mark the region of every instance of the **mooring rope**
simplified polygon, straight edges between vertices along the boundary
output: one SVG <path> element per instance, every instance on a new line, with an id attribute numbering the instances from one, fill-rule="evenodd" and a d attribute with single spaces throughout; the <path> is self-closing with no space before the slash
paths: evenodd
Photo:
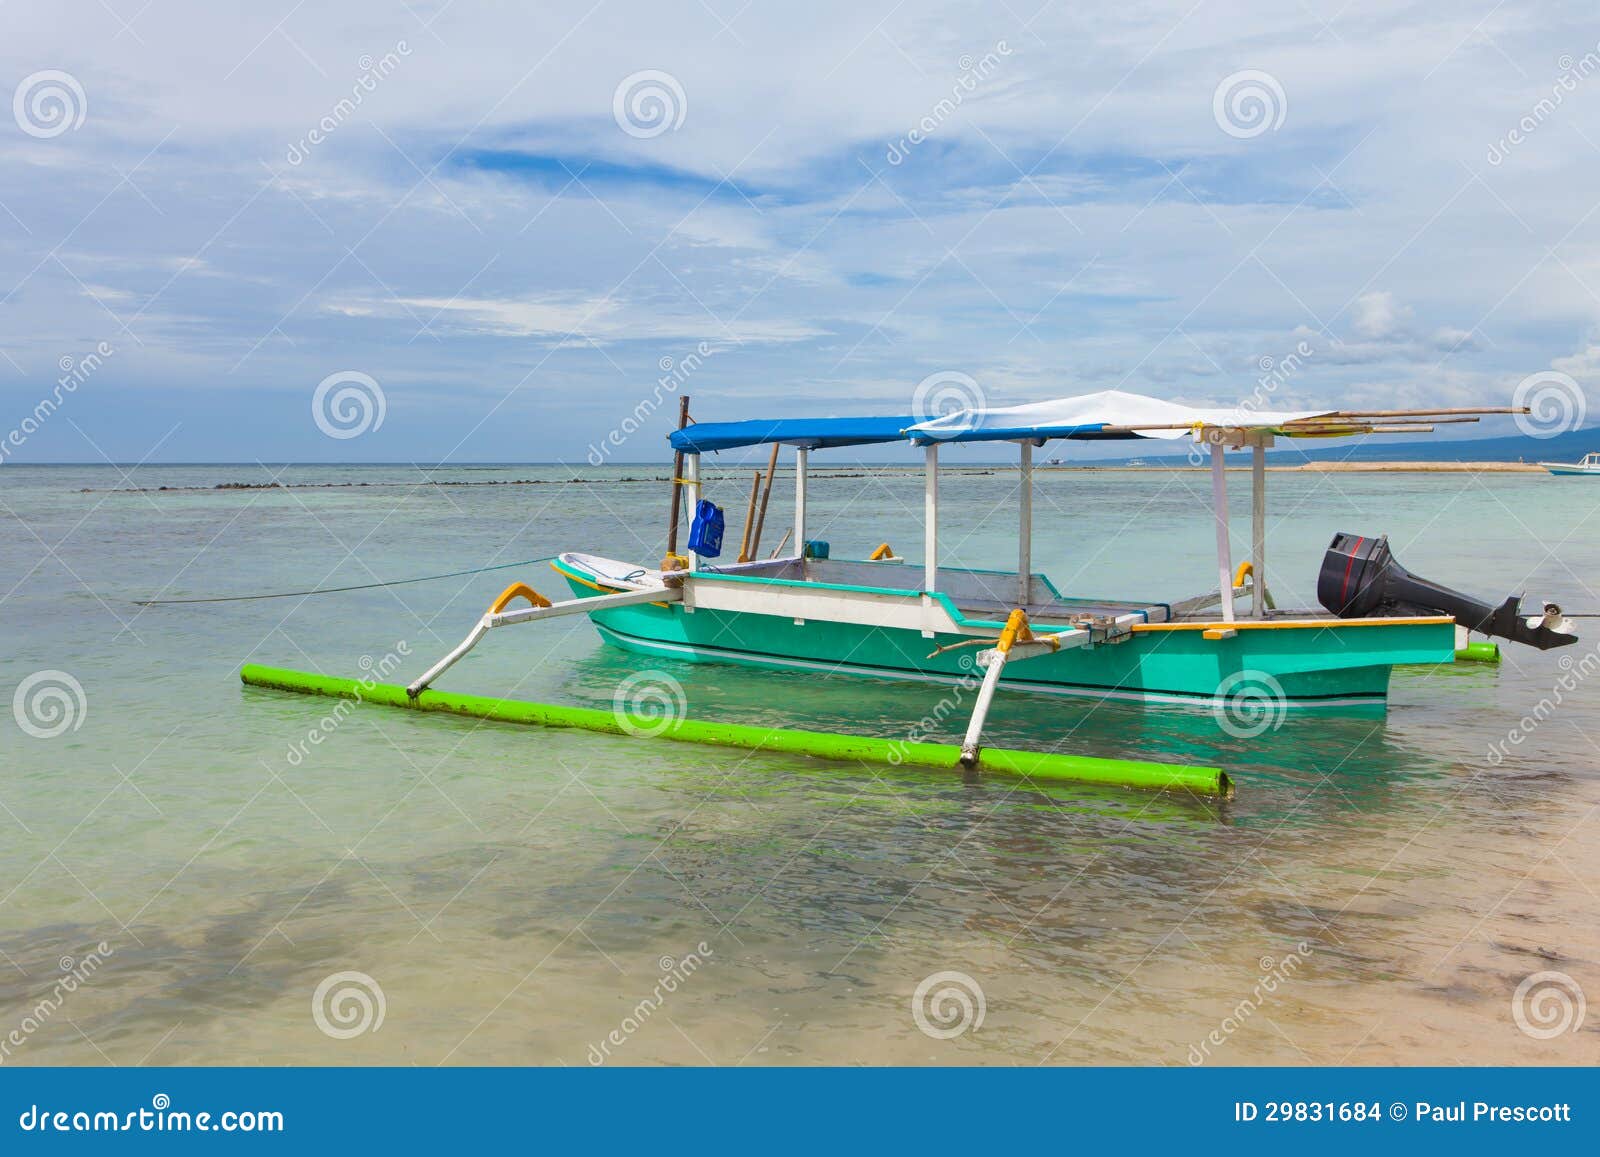
<path id="1" fill-rule="evenodd" d="M 390 587 L 490 572 L 551 561 L 558 556 L 552 555 L 538 558 L 441 574 L 415 577 L 385 582 L 378 582 L 326 588 L 220 597 L 134 600 L 134 604 L 143 606 L 207 603 L 219 603 L 317 595 Z"/>

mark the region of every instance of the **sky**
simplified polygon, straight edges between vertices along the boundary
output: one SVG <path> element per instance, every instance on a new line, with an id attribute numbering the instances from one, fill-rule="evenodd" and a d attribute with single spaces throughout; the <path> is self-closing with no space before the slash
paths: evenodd
<path id="1" fill-rule="evenodd" d="M 173 3 L 138 0 L 4 0 L 0 15 L 0 210 L 0 464 L 59 461 L 661 461 L 681 392 L 699 419 L 918 412 L 957 401 L 997 406 L 1113 388 L 1195 403 L 1293 408 L 1503 405 L 1538 392 L 1550 430 L 1581 424 L 1600 393 L 1600 23 L 1583 3 L 1134 3 L 1092 12 L 1066 3 L 632 3 L 340 2 Z M 1449 434 L 1515 432 L 1508 419 Z"/>

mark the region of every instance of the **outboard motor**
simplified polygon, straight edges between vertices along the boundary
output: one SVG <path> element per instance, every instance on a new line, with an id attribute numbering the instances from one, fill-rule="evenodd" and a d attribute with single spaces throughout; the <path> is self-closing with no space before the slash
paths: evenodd
<path id="1" fill-rule="evenodd" d="M 1543 615 L 1523 616 L 1519 596 L 1510 596 L 1496 608 L 1464 594 L 1413 575 L 1394 559 L 1385 536 L 1371 537 L 1340 532 L 1335 536 L 1324 558 L 1317 585 L 1318 599 L 1327 610 L 1342 618 L 1448 614 L 1469 630 L 1526 644 L 1545 650 L 1577 642 L 1574 626 L 1555 603 L 1544 603 Z"/>

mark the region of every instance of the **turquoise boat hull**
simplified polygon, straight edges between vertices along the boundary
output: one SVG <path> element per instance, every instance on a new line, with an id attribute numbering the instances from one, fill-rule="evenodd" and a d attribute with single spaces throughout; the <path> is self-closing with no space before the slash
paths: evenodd
<path id="1" fill-rule="evenodd" d="M 1454 626 L 1447 620 L 1313 624 L 1285 629 L 1240 629 L 1232 638 L 1207 638 L 1201 629 L 1152 627 L 1112 644 L 1058 651 L 1009 666 L 1000 686 L 1030 693 L 1214 704 L 1220 696 L 1267 695 L 1292 707 L 1383 707 L 1393 665 L 1452 662 L 1455 648 Z M 941 634 L 925 637 L 921 631 L 742 611 L 732 612 L 673 603 L 632 605 L 591 612 L 591 619 L 607 643 L 656 658 L 950 684 L 980 679 L 972 646 L 939 652 L 939 647 L 972 642 L 972 635 Z M 607 593 L 589 577 L 557 565 L 578 598 Z"/>

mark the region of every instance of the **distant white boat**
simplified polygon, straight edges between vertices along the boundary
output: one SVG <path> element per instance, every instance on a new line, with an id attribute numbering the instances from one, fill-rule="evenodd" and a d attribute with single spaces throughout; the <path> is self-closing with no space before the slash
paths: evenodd
<path id="1" fill-rule="evenodd" d="M 1600 452 L 1591 452 L 1584 455 L 1580 462 L 1573 464 L 1542 462 L 1537 464 L 1554 475 L 1593 475 L 1600 476 Z"/>

